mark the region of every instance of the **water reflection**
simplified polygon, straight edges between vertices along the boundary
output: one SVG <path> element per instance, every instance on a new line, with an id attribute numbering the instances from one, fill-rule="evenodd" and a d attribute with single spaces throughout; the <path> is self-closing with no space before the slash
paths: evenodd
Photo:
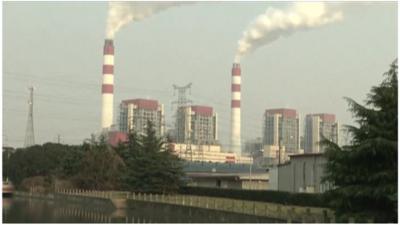
<path id="1" fill-rule="evenodd" d="M 115 210 L 112 206 L 105 204 L 89 204 L 79 204 L 75 202 L 68 202 L 15 197 L 13 198 L 3 198 L 3 222 L 10 223 L 265 223 L 282 222 L 264 217 L 249 216 L 233 213 L 221 212 L 210 210 L 159 204 L 146 203 L 142 202 L 129 202 L 129 209 L 121 209 Z"/>

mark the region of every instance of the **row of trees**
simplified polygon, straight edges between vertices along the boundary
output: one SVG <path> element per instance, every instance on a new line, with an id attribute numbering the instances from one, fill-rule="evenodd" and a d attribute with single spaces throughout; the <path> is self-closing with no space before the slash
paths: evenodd
<path id="1" fill-rule="evenodd" d="M 40 186 L 45 190 L 49 190 L 53 188 L 68 187 L 87 189 L 106 190 L 112 189 L 160 192 L 175 192 L 182 183 L 183 175 L 182 162 L 178 157 L 172 154 L 168 148 L 168 144 L 156 136 L 153 126 L 149 121 L 145 135 L 140 135 L 133 133 L 129 134 L 129 142 L 121 143 L 116 147 L 112 147 L 107 144 L 105 138 L 101 137 L 97 140 L 77 146 L 72 146 L 50 143 L 14 150 L 3 151 L 3 177 L 7 177 L 19 188 L 28 188 L 33 185 Z"/>

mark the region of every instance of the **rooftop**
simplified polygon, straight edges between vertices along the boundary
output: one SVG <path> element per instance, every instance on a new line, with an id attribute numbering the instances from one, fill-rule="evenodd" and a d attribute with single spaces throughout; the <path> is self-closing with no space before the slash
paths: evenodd
<path id="1" fill-rule="evenodd" d="M 121 103 L 125 105 L 133 104 L 137 106 L 139 109 L 156 110 L 158 109 L 158 106 L 159 104 L 157 100 L 148 99 L 144 99 L 138 98 L 137 99 L 133 99 L 123 100 Z"/>
<path id="2" fill-rule="evenodd" d="M 222 163 L 200 162 L 192 162 L 188 161 L 184 163 L 184 171 L 193 173 L 196 172 L 198 173 L 203 172 L 224 173 L 248 173 L 250 170 L 250 164 L 244 164 Z M 255 173 L 266 172 L 266 169 L 253 165 L 251 166 L 252 173 Z"/>

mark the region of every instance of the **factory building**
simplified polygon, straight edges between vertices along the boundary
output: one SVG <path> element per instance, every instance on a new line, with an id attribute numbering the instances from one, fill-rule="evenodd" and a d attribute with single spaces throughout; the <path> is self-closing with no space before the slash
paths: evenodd
<path id="1" fill-rule="evenodd" d="M 140 134 L 144 134 L 146 131 L 147 121 L 152 122 L 157 136 L 164 136 L 164 112 L 163 105 L 156 100 L 144 99 L 131 99 L 129 100 L 123 100 L 120 104 L 119 129 L 122 133 L 123 132 L 127 133 L 132 130 Z"/>
<path id="2" fill-rule="evenodd" d="M 266 169 L 259 167 L 247 164 L 212 163 L 206 162 L 185 162 L 183 169 L 186 175 L 187 183 L 188 186 L 228 189 L 267 190 L 268 186 L 269 175 Z"/>
<path id="3" fill-rule="evenodd" d="M 337 144 L 339 143 L 339 126 L 336 120 L 335 115 L 323 113 L 324 114 L 312 114 L 306 115 L 305 123 L 304 144 L 304 151 L 307 153 L 315 153 L 324 152 L 323 146 L 319 143 L 322 139 L 322 136 L 333 142 Z"/>
<path id="4" fill-rule="evenodd" d="M 192 106 L 182 107 L 178 108 L 177 116 L 177 120 L 176 135 L 176 143 L 186 143 L 202 145 L 211 145 L 216 144 L 218 139 L 217 130 L 217 113 L 214 112 L 212 107 L 194 105 L 196 106 Z"/>
<path id="5" fill-rule="evenodd" d="M 299 119 L 296 110 L 292 109 L 283 109 L 269 109 L 265 111 L 264 118 L 263 144 L 271 146 L 285 146 L 286 151 L 288 154 L 293 153 L 298 153 L 300 148 L 299 127 Z"/>
<path id="6" fill-rule="evenodd" d="M 269 189 L 272 190 L 284 191 L 296 193 L 322 193 L 332 188 L 332 185 L 328 183 L 322 181 L 322 179 L 325 175 L 325 170 L 326 160 L 325 156 L 321 153 L 306 153 L 304 154 L 290 155 L 290 161 L 279 165 L 275 165 L 269 168 Z"/>
<path id="7" fill-rule="evenodd" d="M 240 154 L 229 152 L 223 152 L 220 145 L 206 145 L 184 144 L 180 144 L 176 143 L 170 145 L 170 150 L 180 158 L 187 161 L 200 162 L 205 162 L 226 163 L 230 163 L 237 164 L 235 163 L 252 164 L 254 160 L 250 157 L 241 156 Z"/>

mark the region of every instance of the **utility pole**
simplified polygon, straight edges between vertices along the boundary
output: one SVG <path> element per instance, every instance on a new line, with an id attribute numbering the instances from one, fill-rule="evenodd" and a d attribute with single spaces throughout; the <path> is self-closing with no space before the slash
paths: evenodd
<path id="1" fill-rule="evenodd" d="M 59 133 L 57 136 L 57 141 L 59 145 L 60 143 L 60 137 L 61 137 Z"/>
<path id="2" fill-rule="evenodd" d="M 26 129 L 24 146 L 27 147 L 33 146 L 35 144 L 34 137 L 33 115 L 33 94 L 34 88 L 35 87 L 31 86 L 27 89 L 30 91 L 30 94 L 28 102 L 28 117 Z"/>
<path id="3" fill-rule="evenodd" d="M 185 154 L 186 156 L 189 152 L 191 155 L 191 161 L 193 156 L 191 146 L 191 140 L 190 119 L 190 115 L 185 115 L 189 113 L 187 113 L 187 107 L 192 101 L 187 98 L 187 90 L 188 92 L 188 89 L 190 94 L 192 82 L 188 84 L 184 86 L 178 86 L 174 84 L 173 83 L 174 93 L 175 96 L 175 91 L 178 91 L 178 100 L 172 102 L 173 105 L 177 104 L 176 117 L 176 122 L 175 126 L 176 132 L 176 143 L 180 143 L 184 142 L 186 145 L 186 149 Z"/>
<path id="4" fill-rule="evenodd" d="M 278 165 L 282 164 L 281 163 L 281 152 L 282 142 L 282 138 L 280 138 L 279 141 L 279 152 Z"/>
<path id="5" fill-rule="evenodd" d="M 250 185 L 250 189 L 253 189 L 252 176 L 252 169 L 253 161 L 250 165 L 249 172 L 249 177 Z"/>

